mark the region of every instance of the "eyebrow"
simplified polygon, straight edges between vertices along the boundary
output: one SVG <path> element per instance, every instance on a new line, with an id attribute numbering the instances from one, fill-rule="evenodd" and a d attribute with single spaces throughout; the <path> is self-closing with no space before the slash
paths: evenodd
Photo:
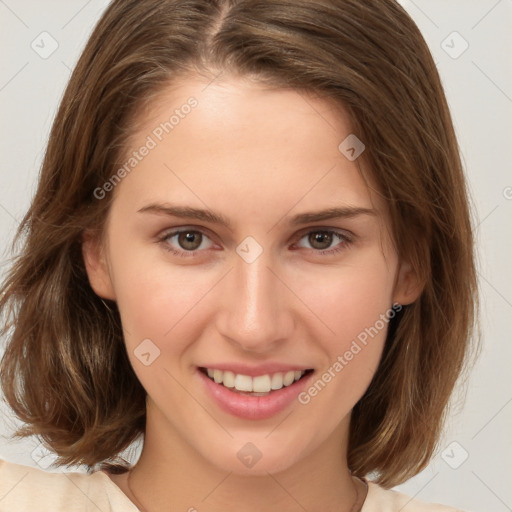
<path id="1" fill-rule="evenodd" d="M 220 225 L 232 230 L 232 223 L 224 216 L 208 209 L 204 209 L 166 204 L 160 204 L 152 203 L 138 210 L 139 213 L 148 213 L 171 216 L 187 219 L 193 219 Z M 351 218 L 362 215 L 378 215 L 374 209 L 361 207 L 346 206 L 344 207 L 335 207 L 313 212 L 306 212 L 296 215 L 288 220 L 291 225 L 298 225 L 340 218 Z"/>

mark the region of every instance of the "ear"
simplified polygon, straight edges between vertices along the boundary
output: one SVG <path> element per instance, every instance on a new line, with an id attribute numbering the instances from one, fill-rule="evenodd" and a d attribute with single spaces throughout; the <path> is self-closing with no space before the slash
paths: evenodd
<path id="1" fill-rule="evenodd" d="M 108 264 L 105 253 L 104 245 L 98 235 L 90 232 L 85 232 L 82 237 L 82 253 L 86 270 L 89 280 L 90 285 L 94 291 L 99 297 L 111 300 L 116 299 L 109 271 Z"/>
<path id="2" fill-rule="evenodd" d="M 408 262 L 402 262 L 399 268 L 395 284 L 393 302 L 404 305 L 410 304 L 416 301 L 422 293 L 424 286 L 424 284 Z"/>

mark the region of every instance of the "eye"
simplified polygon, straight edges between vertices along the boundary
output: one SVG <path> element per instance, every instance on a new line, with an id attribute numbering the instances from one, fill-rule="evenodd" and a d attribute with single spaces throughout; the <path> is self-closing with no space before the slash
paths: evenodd
<path id="1" fill-rule="evenodd" d="M 194 229 L 181 229 L 166 233 L 158 240 L 163 244 L 165 249 L 174 254 L 180 256 L 194 256 L 201 250 L 205 250 L 210 249 L 213 245 L 213 243 L 206 234 L 201 231 Z"/>
<path id="2" fill-rule="evenodd" d="M 204 231 L 192 228 L 181 228 L 163 234 L 158 240 L 163 246 L 165 250 L 179 257 L 195 257 L 199 256 L 201 252 L 213 248 L 214 244 Z M 352 243 L 352 239 L 348 234 L 329 229 L 317 229 L 310 230 L 299 237 L 295 246 L 301 248 L 309 249 L 316 254 L 325 255 L 333 254 L 341 251 L 347 248 Z"/>
<path id="3" fill-rule="evenodd" d="M 347 234 L 332 230 L 324 229 L 320 229 L 312 231 L 311 230 L 299 239 L 298 247 L 311 248 L 316 252 L 322 254 L 336 253 L 348 247 L 352 241 L 352 240 Z"/>

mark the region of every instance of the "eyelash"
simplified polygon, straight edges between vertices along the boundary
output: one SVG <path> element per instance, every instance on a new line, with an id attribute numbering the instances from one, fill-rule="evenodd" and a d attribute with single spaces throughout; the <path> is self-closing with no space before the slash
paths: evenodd
<path id="1" fill-rule="evenodd" d="M 298 242 L 304 238 L 314 233 L 324 233 L 329 234 L 341 241 L 334 249 L 325 249 L 323 250 L 309 249 L 316 254 L 323 255 L 331 255 L 336 254 L 348 248 L 349 245 L 353 242 L 352 237 L 345 233 L 331 229 L 319 227 L 321 228 L 311 229 L 298 235 L 294 243 Z M 176 236 L 182 233 L 187 232 L 199 233 L 203 236 L 209 238 L 206 232 L 196 228 L 183 228 L 181 229 L 166 233 L 162 236 L 158 238 L 158 242 L 162 244 L 165 250 L 179 257 L 197 257 L 202 250 L 197 249 L 192 251 L 176 250 L 169 245 L 169 241 Z"/>

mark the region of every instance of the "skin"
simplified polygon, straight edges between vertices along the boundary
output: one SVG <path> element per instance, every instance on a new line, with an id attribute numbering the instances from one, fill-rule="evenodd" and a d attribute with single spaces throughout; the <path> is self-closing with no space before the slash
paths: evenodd
<path id="1" fill-rule="evenodd" d="M 385 327 L 306 406 L 296 401 L 288 408 L 267 420 L 244 420 L 228 414 L 211 401 L 194 371 L 210 362 L 244 362 L 250 364 L 279 361 L 315 369 L 318 377 L 346 352 L 358 334 L 375 323 L 394 303 L 409 304 L 420 292 L 408 265 L 400 261 L 391 241 L 386 207 L 367 185 L 356 165 L 339 152 L 338 145 L 352 132 L 348 113 L 323 98 L 286 89 L 272 89 L 236 76 L 208 84 L 198 77 L 190 77 L 162 93 L 137 123 L 137 131 L 129 142 L 132 149 L 141 147 L 155 128 L 192 95 L 199 103 L 114 189 L 114 199 L 102 240 L 86 235 L 83 252 L 91 285 L 98 295 L 118 302 L 128 354 L 135 372 L 147 392 L 147 429 L 143 451 L 130 480 L 136 499 L 126 484 L 127 475 L 108 475 L 134 503 L 141 503 L 147 511 L 196 509 L 204 511 L 246 511 L 350 510 L 363 485 L 351 477 L 346 460 L 350 412 L 366 390 L 378 366 L 386 334 Z M 208 221 L 138 211 L 150 204 L 169 204 L 214 210 L 230 221 L 231 229 Z M 300 213 L 347 206 L 370 209 L 375 213 L 291 225 L 290 218 Z M 193 257 L 174 255 L 168 248 L 186 252 L 177 237 L 161 240 L 175 227 L 204 232 L 196 235 L 196 252 Z M 254 238 L 264 251 L 254 262 L 246 263 L 235 250 L 248 235 Z M 161 354 L 147 367 L 133 353 L 145 338 L 159 348 Z M 252 468 L 243 466 L 236 454 L 247 442 L 253 443 L 263 456 Z M 350 242 L 333 236 L 331 242 L 315 243 L 314 235 L 320 228 L 350 235 Z"/>

